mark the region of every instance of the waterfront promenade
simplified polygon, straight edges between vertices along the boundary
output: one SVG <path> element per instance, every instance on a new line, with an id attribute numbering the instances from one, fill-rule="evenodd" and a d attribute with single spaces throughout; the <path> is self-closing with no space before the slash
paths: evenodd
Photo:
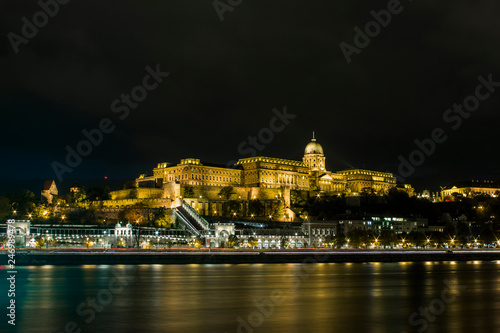
<path id="1" fill-rule="evenodd" d="M 121 250 L 47 249 L 45 250 L 20 250 L 16 252 L 16 266 L 47 265 L 78 265 L 117 264 L 239 264 L 262 263 L 309 263 L 384 262 L 469 261 L 500 261 L 500 249 L 456 249 L 451 253 L 445 249 L 403 250 L 340 250 L 318 249 L 283 250 L 267 251 L 248 249 L 234 250 L 220 249 L 204 250 L 182 249 L 158 250 L 141 250 L 133 249 Z M 0 263 L 7 263 L 7 252 L 0 252 Z"/>

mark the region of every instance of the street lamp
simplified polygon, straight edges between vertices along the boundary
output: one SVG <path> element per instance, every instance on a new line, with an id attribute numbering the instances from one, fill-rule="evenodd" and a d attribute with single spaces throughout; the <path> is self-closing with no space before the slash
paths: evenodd
<path id="1" fill-rule="evenodd" d="M 157 229 L 156 233 L 157 241 L 157 248 L 158 250 L 159 243 L 159 239 L 158 235 L 159 233 Z"/>

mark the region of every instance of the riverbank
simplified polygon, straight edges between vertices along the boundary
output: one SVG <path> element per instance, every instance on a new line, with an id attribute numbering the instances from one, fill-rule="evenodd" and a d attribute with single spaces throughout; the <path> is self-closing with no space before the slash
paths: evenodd
<path id="1" fill-rule="evenodd" d="M 51 251 L 16 251 L 15 266 L 45 265 L 83 265 L 146 264 L 240 264 L 263 263 L 313 263 L 318 262 L 331 263 L 391 262 L 453 261 L 500 261 L 500 250 L 454 250 L 453 253 L 448 253 L 444 250 L 343 250 L 336 251 L 326 250 L 268 251 L 250 250 L 226 250 L 208 251 L 184 250 L 180 249 L 165 251 L 139 251 L 135 250 L 111 251 L 88 251 L 84 250 L 62 251 L 57 250 Z M 8 260 L 7 253 L 0 253 L 0 263 L 6 267 Z"/>

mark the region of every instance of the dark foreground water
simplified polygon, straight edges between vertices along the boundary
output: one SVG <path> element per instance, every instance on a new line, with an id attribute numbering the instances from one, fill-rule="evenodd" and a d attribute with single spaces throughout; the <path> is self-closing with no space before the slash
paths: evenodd
<path id="1" fill-rule="evenodd" d="M 16 282 L 16 327 L 7 325 L 6 306 L 8 285 L 5 279 L 0 282 L 2 307 L 1 332 L 98 332 L 343 332 L 500 332 L 500 263 L 493 262 L 445 263 L 409 263 L 326 264 L 169 265 L 110 266 L 106 265 L 65 267 L 61 266 L 19 267 Z"/>

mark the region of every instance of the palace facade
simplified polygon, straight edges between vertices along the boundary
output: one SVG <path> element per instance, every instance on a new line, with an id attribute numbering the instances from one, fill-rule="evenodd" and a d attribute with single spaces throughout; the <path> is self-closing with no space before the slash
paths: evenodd
<path id="1" fill-rule="evenodd" d="M 472 197 L 478 195 L 488 195 L 493 197 L 497 197 L 500 193 L 500 183 L 497 179 L 497 181 L 486 180 L 482 181 L 478 180 L 473 180 L 467 181 L 458 182 L 446 187 L 443 187 L 441 191 L 441 200 L 453 200 L 455 195 L 460 195 L 466 197 Z"/>
<path id="2" fill-rule="evenodd" d="M 142 175 L 136 179 L 139 188 L 144 187 L 150 187 L 160 188 L 169 183 L 175 183 L 183 185 L 197 185 L 206 187 L 238 187 L 268 189 L 275 189 L 286 188 L 291 190 L 308 191 L 318 191 L 333 195 L 359 195 L 365 192 L 381 195 L 396 186 L 396 179 L 392 173 L 361 169 L 344 170 L 335 172 L 328 171 L 326 167 L 326 159 L 322 147 L 316 140 L 313 133 L 313 139 L 306 145 L 302 161 L 260 156 L 239 159 L 236 165 L 232 166 L 217 165 L 210 163 L 202 163 L 199 159 L 193 158 L 182 159 L 179 164 L 174 164 L 165 162 L 157 164 L 150 176 Z"/>

